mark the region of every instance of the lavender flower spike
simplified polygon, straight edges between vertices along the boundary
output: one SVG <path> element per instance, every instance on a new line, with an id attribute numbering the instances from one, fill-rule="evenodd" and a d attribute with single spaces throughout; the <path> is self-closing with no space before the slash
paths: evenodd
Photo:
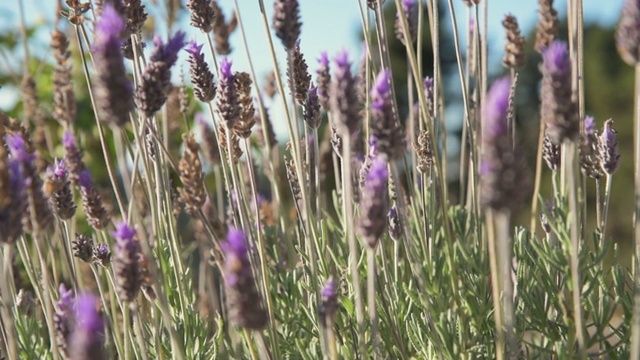
<path id="1" fill-rule="evenodd" d="M 620 156 L 617 139 L 616 132 L 612 127 L 613 123 L 612 118 L 605 121 L 603 130 L 600 136 L 600 141 L 599 145 L 601 166 L 604 172 L 610 175 L 616 171 L 619 165 Z"/>
<path id="2" fill-rule="evenodd" d="M 276 35 L 280 39 L 287 50 L 293 49 L 300 35 L 301 29 L 301 24 L 299 12 L 299 5 L 298 0 L 275 0 L 274 2 L 273 25 Z"/>
<path id="3" fill-rule="evenodd" d="M 223 124 L 229 129 L 233 129 L 241 111 L 240 107 L 234 79 L 234 75 L 231 70 L 232 63 L 225 57 L 223 57 L 220 63 L 219 72 L 219 81 L 218 92 L 216 102 L 216 112 L 219 114 Z"/>
<path id="4" fill-rule="evenodd" d="M 481 203 L 485 206 L 495 210 L 512 210 L 518 207 L 524 201 L 525 197 L 528 178 L 527 173 L 528 169 L 519 148 L 514 147 L 511 136 L 507 130 L 507 119 L 509 115 L 509 100 L 512 90 L 509 77 L 505 77 L 496 81 L 489 90 L 483 113 L 483 134 L 484 152 L 480 164 Z"/>
<path id="5" fill-rule="evenodd" d="M 98 71 L 95 84 L 95 98 L 101 121 L 122 127 L 129 121 L 129 112 L 133 110 L 133 104 L 131 100 L 133 93 L 132 85 L 127 77 L 121 48 L 122 44 L 121 36 L 126 24 L 110 4 L 103 8 L 102 14 L 96 25 L 94 46 L 92 47 L 94 64 Z"/>
<path id="6" fill-rule="evenodd" d="M 229 312 L 229 317 L 232 323 L 237 327 L 255 330 L 259 330 L 265 327 L 267 323 L 267 314 L 263 307 L 260 294 L 257 290 L 248 256 L 248 250 L 245 243 L 243 231 L 235 229 L 230 229 L 227 235 L 226 242 L 221 246 L 225 257 L 224 260 L 223 271 L 227 292 L 227 304 Z"/>
<path id="7" fill-rule="evenodd" d="M 56 339 L 58 347 L 63 354 L 67 355 L 70 336 L 75 322 L 75 317 L 73 312 L 74 304 L 72 290 L 67 290 L 63 283 L 59 287 L 60 298 L 56 303 L 56 309 L 53 316 Z"/>
<path id="8" fill-rule="evenodd" d="M 101 197 L 98 191 L 94 186 L 91 176 L 87 168 L 79 173 L 78 183 L 80 187 L 80 193 L 83 204 L 83 208 L 86 214 L 88 223 L 96 229 L 104 229 L 108 224 L 110 220 L 110 215 L 105 208 Z"/>
<path id="9" fill-rule="evenodd" d="M 390 78 L 391 74 L 389 70 L 385 69 L 379 73 L 370 92 L 371 96 L 371 119 L 370 123 L 372 136 L 376 137 L 376 147 L 379 152 L 387 155 L 391 161 L 401 156 L 405 148 L 405 141 L 403 133 L 398 120 L 393 109 L 393 100 L 391 96 L 391 91 Z"/>
<path id="10" fill-rule="evenodd" d="M 171 68 L 177 60 L 179 51 L 185 44 L 185 32 L 179 31 L 165 44 L 160 38 L 156 38 L 154 42 L 156 46 L 150 57 L 151 62 L 143 74 L 141 82 L 136 91 L 135 98 L 136 105 L 149 117 L 153 116 L 164 104 L 172 87 L 170 82 L 171 76 Z"/>
<path id="11" fill-rule="evenodd" d="M 318 94 L 318 88 L 312 83 L 309 88 L 304 104 L 303 109 L 303 116 L 304 120 L 311 129 L 316 129 L 320 126 L 322 118 L 321 118 L 319 97 Z"/>
<path id="12" fill-rule="evenodd" d="M 117 290 L 121 301 L 129 303 L 134 301 L 142 284 L 142 274 L 139 262 L 140 248 L 139 242 L 136 238 L 136 231 L 125 222 L 121 222 L 116 225 L 116 230 L 111 233 L 116 238 L 115 255 L 113 262 Z"/>
<path id="13" fill-rule="evenodd" d="M 343 51 L 338 53 L 334 60 L 335 64 L 330 95 L 330 104 L 334 119 L 338 128 L 339 134 L 347 131 L 349 135 L 355 133 L 359 128 L 360 124 L 359 111 L 359 102 L 357 97 L 356 82 L 351 71 L 351 63 L 349 60 L 347 51 Z"/>
<path id="14" fill-rule="evenodd" d="M 333 323 L 338 306 L 338 295 L 337 291 L 338 285 L 336 281 L 332 275 L 326 282 L 321 292 L 321 302 L 319 308 L 319 313 L 321 321 L 323 326 L 329 326 Z"/>
<path id="15" fill-rule="evenodd" d="M 215 13 L 210 0 L 187 0 L 186 6 L 190 11 L 190 25 L 200 29 L 202 32 L 207 33 L 211 32 L 214 19 L 219 15 Z"/>
<path id="16" fill-rule="evenodd" d="M 76 326 L 70 338 L 69 347 L 69 360 L 81 360 L 92 359 L 97 360 L 108 359 L 104 350 L 104 323 L 98 308 L 99 301 L 92 295 L 82 295 L 78 297 L 76 307 Z"/>
<path id="17" fill-rule="evenodd" d="M 387 183 L 388 177 L 387 162 L 384 155 L 379 155 L 374 161 L 365 181 L 360 203 L 360 217 L 358 229 L 360 233 L 370 248 L 375 248 L 386 229 L 386 216 L 388 209 L 388 193 Z"/>
<path id="18" fill-rule="evenodd" d="M 187 46 L 185 50 L 189 53 L 190 72 L 194 90 L 194 96 L 202 102 L 209 102 L 214 98 L 215 94 L 214 76 L 210 70 L 208 65 L 205 60 L 202 51 L 203 44 L 198 45 L 195 41 L 191 41 Z"/>
<path id="19" fill-rule="evenodd" d="M 636 0 L 625 0 L 620 18 L 616 30 L 615 36 L 617 49 L 622 59 L 629 65 L 634 65 L 640 62 L 640 3 Z"/>
<path id="20" fill-rule="evenodd" d="M 329 60 L 327 52 L 323 51 L 318 59 L 319 65 L 316 71 L 317 76 L 316 79 L 318 89 L 317 94 L 321 105 L 325 111 L 329 111 L 329 89 L 331 81 Z"/>
<path id="21" fill-rule="evenodd" d="M 75 215 L 76 207 L 73 200 L 73 195 L 70 188 L 70 183 L 68 179 L 68 172 L 64 160 L 56 160 L 53 167 L 49 167 L 46 181 L 43 188 L 45 192 L 49 197 L 49 205 L 56 216 L 62 220 L 67 220 L 71 218 Z"/>
<path id="22" fill-rule="evenodd" d="M 567 45 L 565 42 L 555 41 L 542 51 L 543 63 L 541 70 L 543 77 L 541 87 L 541 118 L 547 124 L 549 137 L 556 144 L 562 143 L 565 140 L 573 140 L 579 134 L 579 123 L 577 107 L 575 103 L 571 98 L 571 62 Z"/>

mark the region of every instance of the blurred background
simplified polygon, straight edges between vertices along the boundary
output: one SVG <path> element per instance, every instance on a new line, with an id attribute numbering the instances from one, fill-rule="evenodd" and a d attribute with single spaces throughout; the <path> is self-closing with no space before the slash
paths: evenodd
<path id="1" fill-rule="evenodd" d="M 614 177 L 608 232 L 620 244 L 631 245 L 633 201 L 632 127 L 633 119 L 633 69 L 622 62 L 616 51 L 614 33 L 623 0 L 596 1 L 584 0 L 585 50 L 584 56 L 586 113 L 594 116 L 599 128 L 607 118 L 613 118 L 618 132 L 622 156 L 620 168 Z M 533 168 L 538 134 L 539 80 L 539 55 L 533 51 L 538 3 L 533 1 L 488 0 L 489 71 L 494 79 L 507 71 L 501 65 L 505 34 L 501 21 L 508 12 L 516 17 L 527 42 L 527 64 L 519 70 L 519 85 L 517 97 L 517 119 L 520 139 Z M 362 17 L 357 0 L 300 0 L 301 16 L 303 22 L 301 48 L 306 57 L 310 72 L 314 74 L 320 52 L 327 51 L 330 57 L 343 48 L 349 50 L 355 67 L 361 58 L 363 32 Z M 23 72 L 24 53 L 20 23 L 19 0 L 7 0 L 0 3 L 0 110 L 17 115 L 21 110 L 19 87 Z M 57 1 L 45 0 L 22 0 L 24 7 L 24 19 L 31 57 L 28 69 L 37 82 L 39 96 L 45 104 L 51 102 L 52 86 L 51 74 L 53 59 L 50 53 L 50 35 L 55 22 Z M 451 165 L 450 180 L 455 187 L 462 115 L 459 82 L 455 62 L 450 11 L 446 1 L 441 1 L 441 57 L 446 89 L 445 101 L 448 138 L 447 142 Z M 190 38 L 203 42 L 206 37 L 187 26 L 189 15 L 184 5 L 187 0 L 147 0 L 149 15 L 145 36 L 148 44 L 155 35 L 164 37 L 180 29 L 186 30 Z M 273 69 L 257 0 L 238 0 L 246 32 L 250 55 L 259 78 L 265 78 Z M 93 119 L 75 44 L 72 40 L 76 93 L 79 104 L 78 127 L 91 131 Z M 405 50 L 398 40 L 391 38 L 392 65 L 397 89 L 406 89 L 406 65 Z M 240 31 L 236 30 L 230 39 L 233 50 L 229 57 L 233 60 L 235 70 L 248 70 L 249 62 L 241 42 Z M 464 54 L 470 13 L 463 1 L 454 0 L 454 12 Z M 278 100 L 268 104 L 275 129 L 281 140 L 287 137 Z M 175 85 L 189 81 L 186 53 L 182 52 L 179 66 L 183 71 L 173 71 Z M 385 5 L 389 35 L 393 33 L 393 24 L 396 10 L 394 1 L 388 0 Z M 430 75 L 434 59 L 428 42 L 424 47 L 424 75 Z M 234 10 L 233 0 L 218 0 L 228 19 Z M 543 175 L 542 197 L 547 197 L 551 193 L 549 171 Z M 554 5 L 563 24 L 565 24 L 566 1 L 557 1 Z M 589 202 L 595 202 L 595 182 L 589 178 L 587 185 Z M 286 63 L 280 44 L 276 42 L 281 70 Z M 406 93 L 400 92 L 401 112 L 407 113 Z M 271 19 L 272 1 L 265 0 L 267 15 Z M 61 22 L 62 30 L 73 32 L 66 20 Z M 560 37 L 566 41 L 566 24 L 562 25 Z M 524 210 L 520 222 L 527 225 L 528 213 Z M 99 178 L 101 169 L 92 172 Z M 91 147 L 86 151 L 91 157 Z"/>

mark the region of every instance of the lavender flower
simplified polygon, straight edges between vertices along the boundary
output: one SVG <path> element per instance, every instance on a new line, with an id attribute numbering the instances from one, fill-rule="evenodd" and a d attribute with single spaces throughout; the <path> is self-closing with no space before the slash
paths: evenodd
<path id="1" fill-rule="evenodd" d="M 98 306 L 98 300 L 92 295 L 86 295 L 78 296 L 76 307 L 76 325 L 70 337 L 69 346 L 69 360 L 78 360 L 95 359 L 95 360 L 108 359 L 104 350 L 104 324 Z"/>
<path id="2" fill-rule="evenodd" d="M 68 351 L 70 335 L 75 325 L 74 302 L 72 290 L 67 290 L 63 283 L 59 287 L 60 298 L 55 305 L 56 309 L 53 316 L 54 325 L 57 345 L 61 352 L 66 356 Z"/>
<path id="3" fill-rule="evenodd" d="M 553 0 L 539 0 L 540 7 L 538 11 L 539 17 L 539 21 L 536 28 L 536 38 L 535 49 L 540 53 L 553 42 L 557 35 L 559 24 L 557 13 L 553 6 Z"/>
<path id="4" fill-rule="evenodd" d="M 77 145 L 75 137 L 69 130 L 63 134 L 62 141 L 66 153 L 64 158 L 65 166 L 68 170 L 71 183 L 78 187 L 79 184 L 79 174 L 86 169 L 86 167 L 82 159 L 82 151 Z"/>
<path id="5" fill-rule="evenodd" d="M 303 108 L 303 116 L 304 120 L 309 127 L 313 129 L 317 129 L 320 125 L 322 120 L 320 112 L 320 105 L 318 93 L 318 88 L 312 84 L 311 84 L 309 88 Z"/>
<path id="6" fill-rule="evenodd" d="M 605 121 L 603 130 L 600 136 L 599 150 L 600 152 L 600 162 L 605 173 L 611 175 L 618 169 L 620 157 L 617 140 L 616 131 L 612 128 L 613 122 L 612 118 Z"/>
<path id="7" fill-rule="evenodd" d="M 331 325 L 334 321 L 335 316 L 338 308 L 338 296 L 337 289 L 338 285 L 336 281 L 332 275 L 325 283 L 322 289 L 321 294 L 321 302 L 318 310 L 322 324 L 322 325 L 326 327 Z"/>
<path id="8" fill-rule="evenodd" d="M 298 0 L 274 0 L 273 27 L 277 36 L 280 39 L 287 50 L 293 49 L 300 35 L 301 25 L 299 11 L 299 5 Z"/>
<path id="9" fill-rule="evenodd" d="M 377 138 L 376 145 L 379 152 L 387 155 L 390 161 L 399 158 L 405 150 L 405 141 L 403 133 L 393 109 L 393 100 L 391 96 L 390 79 L 391 74 L 389 70 L 382 70 L 378 75 L 370 92 L 371 96 L 371 122 L 370 120 L 371 134 Z"/>
<path id="10" fill-rule="evenodd" d="M 153 116 L 165 103 L 172 86 L 170 81 L 171 75 L 171 68 L 177 60 L 179 51 L 184 45 L 185 32 L 179 31 L 165 44 L 159 37 L 154 40 L 156 47 L 150 57 L 150 62 L 142 77 L 141 82 L 136 91 L 135 98 L 136 105 L 149 117 Z"/>
<path id="11" fill-rule="evenodd" d="M 214 98 L 216 89 L 213 78 L 215 77 L 210 70 L 208 65 L 205 60 L 202 51 L 202 45 L 198 45 L 195 41 L 192 41 L 187 45 L 186 50 L 189 54 L 190 72 L 194 90 L 194 96 L 199 100 L 206 103 L 210 101 Z"/>
<path id="12" fill-rule="evenodd" d="M 406 19 L 411 40 L 414 45 L 417 40 L 418 9 L 416 0 L 402 0 L 402 8 Z M 395 31 L 396 37 L 402 44 L 406 46 L 405 41 L 404 33 L 402 29 L 402 14 L 399 10 L 396 15 L 395 26 Z"/>
<path id="13" fill-rule="evenodd" d="M 289 82 L 289 86 L 293 94 L 296 101 L 299 105 L 303 105 L 306 99 L 307 93 L 310 85 L 311 77 L 308 71 L 308 67 L 303 54 L 300 49 L 300 40 L 297 40 L 294 47 L 290 51 L 287 59 Z"/>
<path id="14" fill-rule="evenodd" d="M 220 64 L 219 73 L 219 79 L 218 92 L 216 102 L 216 111 L 219 115 L 224 126 L 229 129 L 233 128 L 237 119 L 240 115 L 241 110 L 238 101 L 238 96 L 234 80 L 234 75 L 231 70 L 232 63 L 225 57 L 223 57 Z"/>
<path id="15" fill-rule="evenodd" d="M 369 247 L 374 249 L 377 245 L 379 240 L 386 230 L 386 222 L 385 220 L 388 209 L 387 179 L 388 180 L 387 162 L 384 155 L 379 155 L 374 161 L 366 179 L 360 202 L 360 217 L 358 229 Z"/>
<path id="16" fill-rule="evenodd" d="M 518 148 L 515 148 L 511 140 L 511 136 L 507 130 L 507 123 L 510 112 L 509 107 L 509 100 L 512 90 L 509 77 L 505 77 L 494 82 L 487 95 L 487 99 L 483 112 L 483 141 L 485 150 L 480 163 L 480 170 L 481 201 L 484 206 L 497 210 L 509 209 L 513 210 L 524 201 L 528 183 L 527 170 L 524 159 Z"/>
<path id="17" fill-rule="evenodd" d="M 25 181 L 24 176 L 20 162 L 16 159 L 8 159 L 6 149 L 0 146 L 0 168 L 3 174 L 2 180 L 5 181 L 2 190 L 6 192 L 2 197 L 3 202 L 0 208 L 0 243 L 14 243 L 19 239 L 23 232 L 23 228 L 21 220 L 27 205 L 26 198 L 24 193 Z"/>
<path id="18" fill-rule="evenodd" d="M 72 247 L 74 256 L 85 262 L 89 262 L 92 258 L 93 254 L 93 239 L 89 235 L 83 234 L 76 234 L 76 238 L 72 242 Z"/>
<path id="19" fill-rule="evenodd" d="M 190 25 L 200 29 L 203 33 L 209 33 L 212 29 L 212 25 L 214 20 L 217 15 L 211 5 L 210 0 L 187 0 L 186 6 L 190 11 Z"/>
<path id="20" fill-rule="evenodd" d="M 521 36 L 519 25 L 514 15 L 507 14 L 502 22 L 505 29 L 507 37 L 505 45 L 505 54 L 503 58 L 503 65 L 510 68 L 514 68 L 521 67 L 524 63 L 525 59 L 524 50 L 524 45 L 525 41 L 523 36 Z"/>
<path id="21" fill-rule="evenodd" d="M 356 82 L 351 72 L 351 63 L 348 58 L 348 52 L 342 50 L 334 59 L 335 65 L 331 90 L 330 94 L 331 98 L 331 107 L 335 123 L 337 124 L 339 133 L 347 132 L 348 136 L 354 133 L 360 128 L 359 108 L 359 104 L 356 91 Z"/>
<path id="22" fill-rule="evenodd" d="M 617 49 L 622 59 L 629 65 L 636 65 L 640 60 L 640 3 L 636 0 L 625 0 L 617 27 L 615 35 Z"/>
<path id="23" fill-rule="evenodd" d="M 316 71 L 317 77 L 316 75 L 317 89 L 317 94 L 320 104 L 324 108 L 325 112 L 329 110 L 329 102 L 330 100 L 329 95 L 330 91 L 329 90 L 331 82 L 330 67 L 328 55 L 326 51 L 322 51 L 318 59 L 319 65 Z"/>
<path id="24" fill-rule="evenodd" d="M 204 187 L 202 165 L 198 153 L 200 146 L 196 141 L 192 133 L 183 134 L 183 141 L 185 146 L 185 150 L 179 162 L 179 169 L 180 177 L 183 187 L 179 189 L 180 201 L 184 204 L 186 212 L 190 215 L 195 216 L 202 207 L 206 198 L 206 193 Z"/>
<path id="25" fill-rule="evenodd" d="M 83 208 L 86 214 L 88 223 L 97 230 L 103 229 L 107 226 L 110 220 L 110 215 L 105 208 L 101 197 L 98 191 L 94 186 L 89 170 L 86 169 L 78 174 L 78 182 L 80 189 L 80 193 L 83 204 Z"/>
<path id="26" fill-rule="evenodd" d="M 551 45 L 542 51 L 543 63 L 541 69 L 543 77 L 541 88 L 541 118 L 547 124 L 550 138 L 554 143 L 558 144 L 566 140 L 572 140 L 579 134 L 579 122 L 577 108 L 575 103 L 571 98 L 571 64 L 567 44 L 560 41 L 554 41 Z"/>
<path id="27" fill-rule="evenodd" d="M 94 43 L 92 48 L 94 65 L 98 72 L 95 84 L 95 94 L 96 106 L 100 114 L 100 120 L 122 127 L 129 121 L 129 112 L 133 110 L 133 104 L 131 100 L 133 95 L 132 85 L 127 77 L 121 48 L 122 46 L 121 35 L 125 27 L 124 21 L 110 4 L 103 8 L 102 14 L 96 25 Z"/>
<path id="28" fill-rule="evenodd" d="M 75 215 L 76 207 L 73 200 L 73 195 L 70 188 L 70 183 L 68 179 L 68 172 L 64 160 L 56 160 L 53 167 L 49 167 L 47 177 L 43 187 L 43 190 L 48 197 L 49 195 L 49 205 L 51 209 L 58 218 L 62 220 L 67 220 L 71 218 Z"/>
<path id="29" fill-rule="evenodd" d="M 435 118 L 435 110 L 434 87 L 434 79 L 431 77 L 426 77 L 423 81 L 423 87 L 424 91 L 430 118 Z"/>
<path id="30" fill-rule="evenodd" d="M 201 136 L 202 138 L 201 142 L 203 147 L 203 152 L 205 157 L 209 162 L 211 166 L 219 165 L 221 160 L 220 156 L 220 152 L 217 140 L 211 128 L 206 122 L 202 113 L 197 113 L 195 116 L 195 121 L 200 129 Z"/>
<path id="31" fill-rule="evenodd" d="M 121 222 L 116 225 L 116 230 L 112 232 L 112 236 L 116 238 L 115 255 L 113 262 L 117 292 L 122 302 L 134 302 L 142 283 L 142 274 L 139 262 L 140 246 L 136 236 L 136 231 L 125 222 Z"/>
<path id="32" fill-rule="evenodd" d="M 108 266 L 111 261 L 111 252 L 107 244 L 102 243 L 94 246 L 93 249 L 93 262 L 104 267 Z"/>
<path id="33" fill-rule="evenodd" d="M 391 207 L 387 214 L 387 218 L 389 234 L 392 240 L 399 241 L 402 237 L 402 225 L 398 214 L 397 207 L 395 206 Z"/>
<path id="34" fill-rule="evenodd" d="M 17 162 L 20 168 L 23 185 L 22 187 L 26 193 L 28 201 L 25 200 L 27 206 L 22 209 L 29 209 L 23 212 L 22 222 L 25 228 L 29 230 L 34 229 L 35 225 L 31 221 L 35 219 L 37 225 L 40 230 L 47 230 L 53 224 L 53 215 L 48 206 L 48 201 L 43 192 L 43 185 L 40 177 L 37 172 L 34 162 L 36 155 L 31 149 L 22 134 L 7 134 L 5 140 L 13 161 Z"/>
<path id="35" fill-rule="evenodd" d="M 580 165 L 583 172 L 588 176 L 595 179 L 601 178 L 604 174 L 600 163 L 599 145 L 600 141 L 596 133 L 595 126 L 595 119 L 591 116 L 586 116 L 584 120 L 584 133 L 582 137 L 579 149 L 580 161 Z"/>
<path id="36" fill-rule="evenodd" d="M 257 290 L 250 263 L 248 256 L 248 250 L 245 243 L 243 231 L 231 228 L 227 234 L 226 242 L 221 246 L 225 257 L 224 260 L 223 271 L 227 292 L 227 304 L 229 312 L 229 318 L 234 325 L 241 328 L 246 328 L 254 330 L 259 330 L 265 327 L 267 323 L 267 315 L 263 307 L 261 297 Z"/>

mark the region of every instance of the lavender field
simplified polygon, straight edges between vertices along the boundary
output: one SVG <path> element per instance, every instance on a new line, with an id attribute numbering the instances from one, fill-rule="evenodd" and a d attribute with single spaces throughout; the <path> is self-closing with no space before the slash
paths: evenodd
<path id="1" fill-rule="evenodd" d="M 304 22 L 323 23 L 304 7 L 319 7 L 313 0 L 55 0 L 55 10 L 34 24 L 25 0 L 12 0 L 7 7 L 19 15 L 0 37 L 0 302 L 0 359 L 587 359 L 640 359 L 640 0 L 625 0 L 611 27 L 586 20 L 584 0 L 538 0 L 535 29 L 523 31 L 516 16 L 506 12 L 499 22 L 489 24 L 490 0 L 343 0 L 359 15 L 354 34 L 363 45 L 351 48 L 347 39 L 331 39 L 336 47 L 311 53 L 324 33 Z M 501 25 L 497 38 L 487 29 Z M 325 34 L 335 38 L 340 25 Z"/>

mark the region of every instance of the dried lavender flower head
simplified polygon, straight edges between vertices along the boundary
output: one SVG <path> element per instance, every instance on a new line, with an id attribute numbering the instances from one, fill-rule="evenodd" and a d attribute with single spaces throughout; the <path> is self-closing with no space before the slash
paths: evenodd
<path id="1" fill-rule="evenodd" d="M 190 11 L 190 25 L 200 29 L 203 33 L 209 33 L 212 29 L 212 25 L 217 14 L 215 14 L 214 10 L 211 4 L 210 0 L 187 0 L 186 6 Z"/>
<path id="2" fill-rule="evenodd" d="M 613 122 L 612 118 L 605 121 L 602 133 L 600 136 L 599 148 L 600 152 L 600 159 L 603 171 L 610 175 L 616 171 L 619 165 L 620 155 L 618 149 L 618 145 L 616 133 L 618 133 L 612 128 Z"/>
<path id="3" fill-rule="evenodd" d="M 236 89 L 234 78 L 235 77 L 231 69 L 233 63 L 225 57 L 223 57 L 220 63 L 219 70 L 219 82 L 216 103 L 216 110 L 220 116 L 222 122 L 226 128 L 233 129 L 237 120 L 240 116 L 241 110 Z"/>
<path id="4" fill-rule="evenodd" d="M 301 25 L 298 0 L 274 0 L 273 27 L 277 37 L 280 39 L 287 50 L 293 49 L 300 35 L 301 29 Z"/>
<path id="5" fill-rule="evenodd" d="M 191 40 L 185 49 L 189 53 L 190 73 L 194 91 L 194 96 L 199 100 L 203 102 L 208 102 L 214 99 L 215 93 L 214 76 L 205 60 L 202 50 L 203 44 L 198 45 L 195 41 Z"/>
<path id="6" fill-rule="evenodd" d="M 388 173 L 386 156 L 381 154 L 374 159 L 369 172 L 366 178 L 360 202 L 360 212 L 359 231 L 370 248 L 375 248 L 386 229 L 386 215 L 388 211 L 388 198 L 387 189 Z"/>
<path id="7" fill-rule="evenodd" d="M 636 65 L 640 60 L 640 2 L 637 0 L 625 0 L 616 30 L 615 36 L 617 49 L 623 61 L 630 65 Z"/>
<path id="8" fill-rule="evenodd" d="M 124 60 L 121 49 L 122 45 L 121 37 L 125 28 L 125 22 L 111 5 L 106 5 L 96 25 L 94 44 L 92 48 L 95 66 L 99 71 L 96 77 L 95 88 L 96 105 L 101 115 L 100 119 L 104 122 L 114 124 L 118 126 L 124 126 L 128 121 L 129 112 L 133 110 L 132 96 L 133 92 L 132 86 L 126 75 Z"/>
<path id="9" fill-rule="evenodd" d="M 222 246 L 222 250 L 225 256 L 224 260 L 223 271 L 227 292 L 227 302 L 229 310 L 229 316 L 232 323 L 238 327 L 259 330 L 265 327 L 267 323 L 267 315 L 262 304 L 261 297 L 256 287 L 248 255 L 248 250 L 244 238 L 244 233 L 240 230 L 231 228 L 227 235 L 226 241 Z"/>
<path id="10" fill-rule="evenodd" d="M 107 359 L 104 349 L 104 323 L 99 310 L 97 298 L 89 294 L 78 296 L 76 307 L 76 325 L 70 338 L 69 347 L 69 356 L 70 360 L 103 359 Z"/>

